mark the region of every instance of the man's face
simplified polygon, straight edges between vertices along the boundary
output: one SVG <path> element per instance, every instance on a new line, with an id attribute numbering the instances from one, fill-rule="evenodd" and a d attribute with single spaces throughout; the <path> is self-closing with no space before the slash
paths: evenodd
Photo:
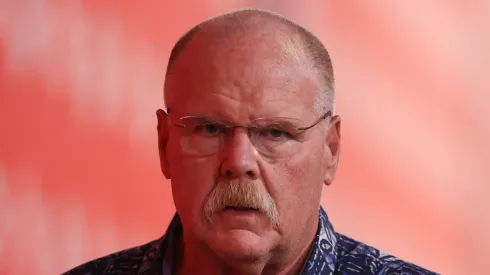
<path id="1" fill-rule="evenodd" d="M 335 172 L 338 152 L 338 119 L 324 121 L 322 126 L 315 127 L 294 138 L 288 137 L 279 132 L 250 133 L 244 128 L 229 129 L 221 133 L 214 123 L 215 120 L 226 121 L 227 125 L 248 125 L 258 118 L 292 118 L 303 127 L 313 124 L 320 115 L 313 112 L 313 104 L 320 86 L 313 76 L 312 70 L 301 61 L 300 53 L 291 54 L 291 46 L 285 51 L 283 46 L 272 32 L 264 32 L 251 35 L 229 37 L 219 40 L 199 34 L 191 40 L 172 68 L 166 84 L 166 92 L 171 94 L 166 102 L 171 110 L 169 116 L 159 111 L 159 133 L 163 171 L 171 180 L 174 202 L 183 224 L 185 237 L 204 244 L 218 255 L 235 258 L 248 258 L 263 257 L 273 250 L 298 246 L 317 224 L 318 212 L 323 182 L 330 180 Z M 185 116 L 206 116 L 205 127 L 193 120 L 179 120 Z M 180 128 L 174 124 L 186 124 Z M 333 142 L 336 149 L 331 151 Z"/>

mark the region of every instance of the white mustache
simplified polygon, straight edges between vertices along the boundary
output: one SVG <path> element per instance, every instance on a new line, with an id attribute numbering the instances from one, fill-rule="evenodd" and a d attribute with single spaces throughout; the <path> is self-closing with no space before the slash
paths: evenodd
<path id="1" fill-rule="evenodd" d="M 219 182 L 207 197 L 203 210 L 206 222 L 211 222 L 214 215 L 227 207 L 227 206 L 252 208 L 257 210 L 264 214 L 268 217 L 275 228 L 279 226 L 279 216 L 275 202 L 262 184 L 245 180 L 240 180 L 238 179 L 225 182 Z"/>

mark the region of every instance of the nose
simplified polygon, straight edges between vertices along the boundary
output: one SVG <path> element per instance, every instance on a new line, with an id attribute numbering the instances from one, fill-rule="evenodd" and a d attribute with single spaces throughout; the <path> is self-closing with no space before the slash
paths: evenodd
<path id="1" fill-rule="evenodd" d="M 259 169 L 257 161 L 258 153 L 248 137 L 247 129 L 236 128 L 232 134 L 227 137 L 222 151 L 223 157 L 220 173 L 222 177 L 230 179 L 240 178 L 244 177 L 250 180 L 257 179 L 260 175 Z"/>

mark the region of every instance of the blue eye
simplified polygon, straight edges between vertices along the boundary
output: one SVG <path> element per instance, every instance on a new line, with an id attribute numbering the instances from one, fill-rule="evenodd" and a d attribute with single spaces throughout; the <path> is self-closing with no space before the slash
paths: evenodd
<path id="1" fill-rule="evenodd" d="M 276 141 L 278 141 L 292 138 L 292 135 L 286 131 L 280 129 L 274 128 L 266 128 L 261 131 L 260 130 L 260 135 L 266 138 Z"/>

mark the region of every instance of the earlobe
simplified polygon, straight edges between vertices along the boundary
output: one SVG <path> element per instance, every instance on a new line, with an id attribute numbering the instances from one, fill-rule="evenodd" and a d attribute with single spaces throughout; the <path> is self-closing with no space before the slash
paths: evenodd
<path id="1" fill-rule="evenodd" d="M 159 109 L 156 113 L 158 122 L 157 126 L 158 140 L 158 147 L 159 151 L 160 161 L 161 170 L 164 175 L 166 179 L 171 179 L 169 164 L 167 156 L 167 149 L 169 133 L 168 120 L 168 115 L 163 110 Z"/>
<path id="2" fill-rule="evenodd" d="M 330 174 L 326 173 L 325 176 L 324 180 L 324 184 L 327 186 L 330 186 L 331 185 L 333 181 L 333 177 Z"/>

